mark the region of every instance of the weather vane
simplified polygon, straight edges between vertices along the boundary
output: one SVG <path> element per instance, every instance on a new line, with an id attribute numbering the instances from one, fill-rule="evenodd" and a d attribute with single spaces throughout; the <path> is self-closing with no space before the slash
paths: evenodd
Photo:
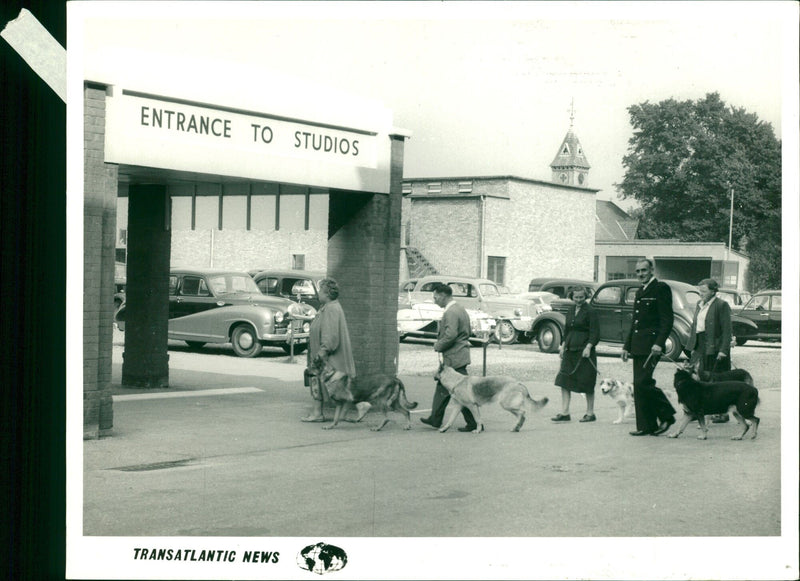
<path id="1" fill-rule="evenodd" d="M 572 98 L 571 103 L 570 110 L 569 108 L 570 116 L 570 130 L 573 126 L 574 116 L 574 98 Z"/>

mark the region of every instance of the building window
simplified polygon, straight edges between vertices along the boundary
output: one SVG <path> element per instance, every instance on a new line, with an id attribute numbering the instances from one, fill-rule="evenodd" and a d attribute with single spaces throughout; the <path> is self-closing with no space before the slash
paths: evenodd
<path id="1" fill-rule="evenodd" d="M 490 256 L 489 255 L 487 265 L 487 278 L 499 285 L 505 285 L 505 271 L 506 257 Z"/>
<path id="2" fill-rule="evenodd" d="M 295 270 L 305 270 L 305 254 L 292 254 L 292 268 Z"/>
<path id="3" fill-rule="evenodd" d="M 606 280 L 610 281 L 631 278 L 635 278 L 635 267 L 636 263 L 645 257 L 611 256 L 606 257 Z"/>
<path id="4" fill-rule="evenodd" d="M 598 282 L 599 272 L 599 256 L 595 254 L 594 259 L 594 269 L 593 280 L 594 282 Z"/>
<path id="5" fill-rule="evenodd" d="M 461 193 L 471 193 L 473 189 L 473 182 L 471 181 L 463 181 L 458 183 L 458 192 Z"/>
<path id="6" fill-rule="evenodd" d="M 436 194 L 441 193 L 442 189 L 442 183 L 440 182 L 433 182 L 428 184 L 427 189 L 428 193 L 431 194 Z"/>
<path id="7" fill-rule="evenodd" d="M 402 186 L 402 193 L 403 195 L 410 194 L 412 191 L 412 187 L 410 183 L 403 183 Z"/>
<path id="8" fill-rule="evenodd" d="M 127 252 L 126 248 L 115 248 L 115 261 L 123 264 L 127 262 Z"/>

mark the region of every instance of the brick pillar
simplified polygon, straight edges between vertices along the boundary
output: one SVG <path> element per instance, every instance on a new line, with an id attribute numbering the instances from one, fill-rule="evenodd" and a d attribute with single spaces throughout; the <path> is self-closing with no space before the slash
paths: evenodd
<path id="1" fill-rule="evenodd" d="M 399 271 L 402 191 L 402 177 L 404 142 L 402 137 L 392 137 L 390 187 L 390 194 L 367 194 L 331 191 L 329 198 L 328 252 L 327 256 L 328 274 L 338 281 L 341 290 L 340 299 L 347 319 L 358 375 L 381 372 L 393 374 L 397 372 L 398 337 L 396 320 Z"/>
<path id="2" fill-rule="evenodd" d="M 128 258 L 126 279 L 125 345 L 123 354 L 122 387 L 154 388 L 167 387 L 169 377 L 167 343 L 168 307 L 168 289 L 171 241 L 169 196 L 165 185 L 129 185 L 128 211 Z"/>
<path id="3" fill-rule="evenodd" d="M 105 119 L 105 87 L 88 83 L 84 88 L 84 299 L 83 329 L 84 371 L 84 438 L 96 438 L 110 434 L 113 426 L 113 410 L 111 392 L 111 365 L 114 304 L 113 306 L 116 230 L 117 166 L 104 163 Z"/>

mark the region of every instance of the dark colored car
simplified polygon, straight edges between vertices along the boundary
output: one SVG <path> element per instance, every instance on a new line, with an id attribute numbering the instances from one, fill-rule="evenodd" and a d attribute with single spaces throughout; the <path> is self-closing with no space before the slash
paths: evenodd
<path id="1" fill-rule="evenodd" d="M 742 345 L 749 340 L 781 341 L 782 297 L 780 290 L 769 290 L 756 293 L 745 306 L 736 312 L 737 316 L 753 322 L 756 328 L 739 324 L 733 324 L 733 333 L 736 338 L 737 345 Z"/>
<path id="2" fill-rule="evenodd" d="M 263 270 L 253 277 L 260 291 L 266 295 L 282 297 L 300 303 L 308 304 L 317 309 L 321 308 L 318 293 L 318 282 L 326 277 L 326 273 L 322 272 L 299 270 Z"/>
<path id="3" fill-rule="evenodd" d="M 560 279 L 550 278 L 535 278 L 530 281 L 528 288 L 529 293 L 537 291 L 548 292 L 558 295 L 559 298 L 565 299 L 569 291 L 572 287 L 581 286 L 587 291 L 587 300 L 591 298 L 597 286 L 597 283 L 582 280 L 561 278 Z"/>
<path id="4" fill-rule="evenodd" d="M 597 312 L 600 326 L 600 340 L 607 343 L 620 344 L 624 343 L 631 325 L 635 294 L 642 284 L 637 279 L 624 279 L 606 282 L 598 287 L 590 302 Z M 674 317 L 673 328 L 666 342 L 665 355 L 676 362 L 683 351 L 689 337 L 696 304 L 700 298 L 699 292 L 695 286 L 678 281 L 664 280 L 670 287 L 672 292 Z M 553 301 L 550 306 L 555 310 L 543 314 L 534 321 L 534 329 L 538 331 L 537 336 L 540 350 L 544 352 L 557 352 L 562 337 L 566 318 L 564 312 L 571 301 Z M 743 329 L 748 326 L 755 327 L 751 322 L 732 314 L 732 330 Z"/>
<path id="5" fill-rule="evenodd" d="M 317 311 L 311 306 L 278 297 L 265 296 L 261 293 L 252 278 L 245 272 L 204 269 L 174 269 L 169 274 L 169 309 L 168 338 L 175 340 L 184 340 L 190 347 L 199 348 L 208 343 L 231 343 L 234 351 L 239 357 L 252 357 L 258 355 L 264 346 L 278 346 L 290 353 L 294 342 L 294 353 L 300 353 L 306 349 L 310 322 L 299 319 L 293 319 L 293 315 L 313 316 Z M 125 329 L 126 304 L 122 304 L 114 319 L 121 331 Z"/>

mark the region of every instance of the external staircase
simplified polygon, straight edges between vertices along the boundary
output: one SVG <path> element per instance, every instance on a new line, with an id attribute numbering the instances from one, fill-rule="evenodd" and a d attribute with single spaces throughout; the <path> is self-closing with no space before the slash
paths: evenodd
<path id="1" fill-rule="evenodd" d="M 435 274 L 439 274 L 437 270 L 417 248 L 412 246 L 405 246 L 404 248 L 408 266 L 408 270 L 410 278 L 418 278 L 424 276 Z"/>

